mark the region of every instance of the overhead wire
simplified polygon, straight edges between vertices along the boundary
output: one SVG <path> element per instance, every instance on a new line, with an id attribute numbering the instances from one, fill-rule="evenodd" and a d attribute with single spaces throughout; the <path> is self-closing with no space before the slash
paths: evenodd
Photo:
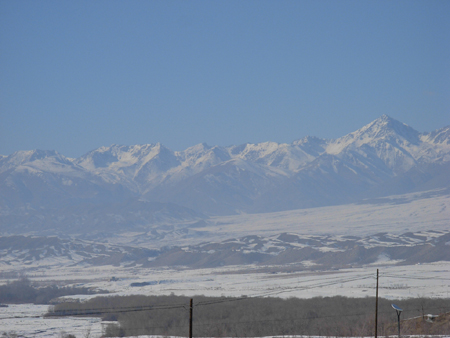
<path id="1" fill-rule="evenodd" d="M 187 309 L 186 304 L 169 304 L 165 305 L 160 305 L 132 307 L 107 308 L 77 309 L 59 310 L 47 313 L 48 318 L 49 317 L 87 315 L 98 315 L 110 313 L 119 313 L 157 310 L 182 308 Z M 304 290 L 339 284 L 353 281 L 373 278 L 372 276 L 362 275 L 353 276 L 319 284 L 306 286 L 286 287 L 282 290 L 273 290 L 251 296 L 232 298 L 227 298 L 196 303 L 195 306 L 203 306 L 228 302 L 233 302 L 242 300 L 258 298 L 299 290 Z M 316 281 L 316 280 L 303 281 L 306 283 Z M 328 280 L 332 280 L 332 278 L 325 278 Z"/>
<path id="2" fill-rule="evenodd" d="M 375 277 L 368 275 L 360 275 L 356 276 L 351 276 L 347 278 L 342 278 L 337 280 L 335 279 L 331 282 L 327 282 L 320 284 L 312 285 L 308 285 L 289 287 L 282 290 L 278 290 L 266 291 L 266 292 L 250 296 L 241 297 L 235 298 L 226 298 L 219 300 L 214 300 L 206 302 L 201 302 L 194 304 L 197 306 L 207 305 L 226 302 L 231 301 L 236 301 L 263 297 L 282 293 L 295 291 L 296 290 L 304 290 L 317 288 L 327 286 L 336 285 L 348 282 L 359 280 L 370 279 L 374 279 Z M 316 281 L 317 280 L 307 280 L 309 281 L 304 281 L 304 283 Z M 330 277 L 326 279 L 331 279 Z"/>
<path id="3" fill-rule="evenodd" d="M 281 290 L 273 290 L 250 296 L 231 298 L 225 298 L 208 301 L 202 301 L 195 304 L 195 306 L 203 306 L 258 298 L 265 297 L 298 290 L 306 290 L 345 283 L 354 281 L 370 279 L 375 279 L 375 277 L 371 275 L 357 275 L 336 279 L 330 277 L 323 283 L 312 285 L 305 285 L 290 287 L 286 287 Z M 88 315 L 99 315 L 111 313 L 122 313 L 142 311 L 162 310 L 167 309 L 188 309 L 187 304 L 163 304 L 159 305 L 132 307 L 106 308 L 79 309 L 65 310 L 58 310 L 47 314 L 46 318 L 56 317 Z M 42 316 L 16 316 L 12 317 L 8 317 L 0 318 L 0 320 L 10 319 L 33 318 L 41 318 Z M 399 276 L 392 273 L 383 273 L 380 277 L 401 278 L 410 278 L 406 276 Z M 313 282 L 319 280 L 324 280 L 324 278 L 319 279 L 301 281 L 307 283 Z M 410 309 L 404 311 L 407 312 L 420 311 L 420 309 Z M 430 279 L 426 278 L 410 276 L 416 279 Z M 343 316 L 355 316 L 353 315 L 340 315 Z M 362 314 L 354 314 L 357 315 L 364 315 Z M 443 309 L 440 307 L 436 309 Z"/>
<path id="4" fill-rule="evenodd" d="M 122 313 L 142 311 L 149 311 L 158 310 L 175 309 L 182 308 L 186 309 L 186 304 L 180 304 L 178 305 L 152 306 L 147 306 L 119 308 L 104 308 L 82 309 L 59 310 L 48 313 L 48 317 L 70 316 L 89 315 L 98 315 L 112 313 Z"/>
<path id="5" fill-rule="evenodd" d="M 424 277 L 419 276 L 403 275 L 399 275 L 392 273 L 384 273 L 380 275 L 380 277 L 384 277 L 395 278 L 405 279 L 424 280 L 431 280 L 429 279 L 436 280 L 441 280 L 445 281 L 450 282 L 450 279 L 448 278 L 434 277 L 427 276 L 429 277 L 422 276 Z"/>

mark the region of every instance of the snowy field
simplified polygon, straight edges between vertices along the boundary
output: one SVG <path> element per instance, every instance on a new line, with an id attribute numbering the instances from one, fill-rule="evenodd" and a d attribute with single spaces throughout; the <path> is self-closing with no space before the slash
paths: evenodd
<path id="1" fill-rule="evenodd" d="M 129 295 L 133 294 L 154 295 L 183 295 L 193 297 L 197 295 L 216 296 L 281 297 L 285 298 L 292 297 L 309 298 L 317 296 L 332 296 L 339 295 L 351 297 L 375 296 L 376 276 L 376 268 L 380 271 L 379 296 L 388 299 L 419 297 L 428 297 L 445 298 L 450 296 L 450 262 L 437 262 L 437 263 L 408 266 L 376 265 L 355 269 L 328 271 L 282 273 L 258 273 L 260 266 L 234 267 L 194 270 L 119 268 L 108 267 L 82 268 L 77 267 L 37 271 L 29 278 L 33 281 L 43 283 L 53 282 L 98 288 L 109 291 L 111 295 Z M 63 331 L 83 338 L 89 333 L 94 337 L 100 337 L 102 330 L 102 324 L 98 318 L 64 318 L 50 319 L 42 318 L 48 307 L 40 305 L 12 305 L 7 308 L 0 308 L 1 320 L 1 333 L 13 331 L 26 337 L 60 337 Z M 152 285 L 132 287 L 130 283 L 147 282 Z M 68 296 L 67 298 L 87 299 L 95 296 L 80 296 Z M 118 281 L 109 281 L 113 275 Z"/>
<path id="2" fill-rule="evenodd" d="M 176 231 L 169 233 L 163 238 L 153 241 L 143 233 L 123 233 L 116 237 L 109 238 L 107 242 L 124 245 L 137 245 L 156 249 L 166 245 L 173 246 L 181 246 L 192 245 L 204 242 L 219 242 L 229 238 L 236 238 L 251 235 L 268 236 L 283 233 L 294 233 L 304 235 L 330 235 L 334 236 L 349 235 L 363 237 L 379 233 L 388 233 L 392 235 L 399 235 L 407 232 L 434 231 L 448 231 L 450 227 L 450 195 L 441 189 L 432 191 L 406 194 L 374 200 L 366 204 L 353 204 L 284 211 L 280 212 L 253 214 L 243 214 L 231 216 L 218 216 L 207 219 L 205 224 L 199 226 L 195 224 L 188 226 L 188 234 L 182 236 Z"/>
<path id="3" fill-rule="evenodd" d="M 450 261 L 424 264 L 396 266 L 397 262 L 381 257 L 377 263 L 350 269 L 319 271 L 299 271 L 298 266 L 292 266 L 292 272 L 288 265 L 281 267 L 255 265 L 231 266 L 204 269 L 150 268 L 105 265 L 101 266 L 80 265 L 63 258 L 55 258 L 33 261 L 26 265 L 14 261 L 10 263 L 0 262 L 0 284 L 4 284 L 16 274 L 24 274 L 33 282 L 43 285 L 70 285 L 96 288 L 108 291 L 110 295 L 181 295 L 193 297 L 197 295 L 235 297 L 293 297 L 306 298 L 338 295 L 352 297 L 375 296 L 376 270 L 380 271 L 379 296 L 388 299 L 419 297 L 450 298 Z M 267 214 L 245 215 L 212 218 L 202 227 L 188 229 L 195 234 L 201 232 L 203 236 L 186 238 L 168 236 L 158 243 L 148 243 L 147 247 L 159 245 L 190 245 L 200 242 L 234 238 L 250 235 L 269 235 L 285 232 L 290 232 L 307 235 L 318 235 L 322 234 L 364 236 L 382 232 L 397 235 L 407 232 L 418 232 L 449 231 L 450 199 L 449 195 L 421 197 L 410 194 L 383 200 L 379 203 L 318 208 Z M 48 307 L 40 305 L 11 305 L 6 308 L 0 308 L 0 335 L 4 332 L 15 332 L 25 337 L 60 337 L 63 331 L 79 337 L 100 337 L 103 325 L 98 318 L 70 318 L 46 319 L 42 318 Z M 113 243 L 143 245 L 146 239 L 140 235 L 114 237 Z M 312 262 L 302 261 L 303 267 L 313 267 Z M 95 296 L 68 296 L 82 300 Z M 147 283 L 147 286 L 133 287 L 131 283 Z"/>
<path id="4" fill-rule="evenodd" d="M 77 338 L 82 337 L 87 337 L 89 333 L 93 337 L 100 337 L 102 333 L 102 325 L 99 318 L 77 318 L 73 317 L 59 318 L 43 318 L 43 314 L 47 313 L 48 305 L 19 304 L 15 305 L 13 304 L 6 308 L 0 308 L 0 334 L 6 333 L 14 333 L 21 337 L 34 337 L 38 338 L 51 337 L 60 337 L 65 333 L 74 334 Z"/>
<path id="5" fill-rule="evenodd" d="M 437 262 L 433 263 L 409 266 L 375 265 L 358 268 L 327 271 L 306 271 L 286 273 L 268 273 L 260 272 L 261 266 L 248 266 L 185 270 L 181 269 L 148 269 L 117 267 L 97 267 L 81 268 L 77 267 L 38 271 L 29 278 L 39 283 L 54 283 L 90 287 L 105 290 L 114 295 L 142 294 L 147 295 L 168 295 L 172 294 L 190 296 L 201 295 L 218 297 L 263 296 L 310 298 L 317 296 L 332 296 L 339 295 L 351 297 L 375 296 L 376 274 L 377 267 L 380 272 L 380 296 L 389 299 L 419 297 L 444 298 L 450 296 L 450 262 Z M 149 283 L 147 286 L 133 287 L 131 283 Z M 95 295 L 78 296 L 84 298 L 95 297 Z M 111 277 L 115 277 L 116 281 L 110 281 Z"/>
<path id="6" fill-rule="evenodd" d="M 289 232 L 312 235 L 349 235 L 362 237 L 383 232 L 396 235 L 408 232 L 416 232 L 426 230 L 450 230 L 450 195 L 436 196 L 425 198 L 423 193 L 414 193 L 380 199 L 377 204 L 351 204 L 339 206 L 323 207 L 262 214 L 245 214 L 211 218 L 213 226 L 201 228 L 201 230 L 213 233 L 219 238 L 230 237 L 240 237 L 248 235 L 267 235 L 285 232 Z"/>
<path id="7" fill-rule="evenodd" d="M 333 338 L 335 337 L 319 336 L 312 336 L 294 335 L 290 335 L 288 336 L 275 336 L 257 337 L 260 338 Z M 162 336 L 148 335 L 142 335 L 138 336 L 134 336 L 134 337 L 139 338 L 186 338 L 184 337 L 168 336 L 160 337 Z M 410 338 L 429 338 L 429 336 L 425 335 L 413 335 L 409 336 L 406 337 Z M 438 338 L 450 338 L 450 335 L 434 335 L 431 337 Z M 373 336 L 371 337 L 352 337 L 355 338 L 372 338 Z M 388 336 L 393 338 L 397 338 L 397 336 Z"/>

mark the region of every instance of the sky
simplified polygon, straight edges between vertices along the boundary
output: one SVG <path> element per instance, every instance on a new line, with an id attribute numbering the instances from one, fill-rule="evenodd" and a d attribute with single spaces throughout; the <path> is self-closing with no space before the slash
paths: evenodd
<path id="1" fill-rule="evenodd" d="M 67 157 L 77 157 L 101 146 L 161 143 L 173 150 L 182 150 L 199 143 L 222 146 L 270 141 L 288 143 L 308 135 L 326 138 L 338 138 L 386 114 L 422 132 L 431 131 L 450 124 L 450 1 L 306 1 L 194 1 L 104 1 L 0 1 L 0 154 L 7 155 L 19 150 L 41 149 L 56 150 Z"/>

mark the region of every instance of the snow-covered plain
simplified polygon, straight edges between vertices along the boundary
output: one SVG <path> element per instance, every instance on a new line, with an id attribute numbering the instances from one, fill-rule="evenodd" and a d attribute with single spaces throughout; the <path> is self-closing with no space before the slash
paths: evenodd
<path id="1" fill-rule="evenodd" d="M 444 298 L 450 296 L 450 262 L 439 262 L 409 266 L 397 266 L 381 263 L 358 268 L 324 271 L 265 272 L 260 265 L 234 266 L 206 269 L 175 269 L 171 268 L 149 269 L 105 266 L 88 268 L 72 267 L 49 271 L 37 270 L 35 276 L 31 276 L 32 281 L 50 283 L 48 282 L 68 283 L 79 286 L 93 287 L 109 291 L 111 295 L 129 295 L 133 294 L 152 295 L 168 295 L 172 294 L 189 296 L 202 295 L 218 297 L 264 296 L 309 298 L 319 296 L 334 296 L 363 297 L 375 295 L 376 269 L 380 271 L 380 287 L 379 296 L 388 299 L 419 297 Z M 66 298 L 89 299 L 97 295 L 69 296 Z M 151 285 L 134 287 L 130 284 L 145 282 Z M 110 277 L 115 277 L 116 281 L 112 281 Z"/>
<path id="2" fill-rule="evenodd" d="M 193 297 L 197 295 L 233 297 L 292 297 L 309 298 L 319 296 L 333 296 L 338 295 L 352 297 L 375 296 L 376 276 L 376 269 L 380 270 L 379 289 L 379 296 L 388 299 L 419 297 L 445 298 L 450 296 L 450 262 L 437 262 L 435 263 L 410 266 L 393 266 L 382 263 L 356 269 L 347 269 L 331 271 L 314 271 L 278 273 L 261 273 L 261 266 L 228 267 L 194 270 L 172 269 L 152 269 L 101 267 L 82 268 L 78 267 L 67 267 L 63 269 L 38 269 L 30 278 L 37 282 L 62 282 L 108 290 L 111 295 L 130 295 L 134 294 L 151 295 L 183 295 Z M 0 331 L 19 333 L 26 337 L 59 337 L 62 331 L 82 337 L 90 330 L 91 337 L 99 337 L 103 328 L 98 318 L 62 318 L 52 319 L 42 318 L 42 314 L 46 312 L 48 306 L 28 305 L 11 305 L 7 308 L 0 308 Z M 147 282 L 152 285 L 136 287 L 130 285 L 136 282 Z M 66 297 L 83 300 L 94 296 L 81 296 Z M 113 275 L 117 280 L 111 281 Z"/>
<path id="3" fill-rule="evenodd" d="M 239 215 L 213 218 L 214 222 L 213 228 L 205 227 L 201 230 L 214 232 L 223 238 L 224 234 L 220 231 L 234 234 L 234 236 L 243 236 L 257 232 L 261 234 L 267 234 L 285 232 L 292 232 L 317 235 L 322 234 L 335 235 L 350 234 L 354 236 L 366 236 L 371 234 L 384 232 L 392 234 L 399 234 L 407 232 L 415 232 L 425 230 L 448 230 L 450 217 L 450 195 L 446 195 L 427 198 L 418 198 L 424 193 L 415 193 L 402 195 L 381 199 L 379 204 L 368 203 L 294 210 L 290 211 L 259 214 L 243 214 Z M 427 229 L 427 224 L 432 224 L 433 228 Z"/>
<path id="4" fill-rule="evenodd" d="M 34 337 L 38 338 L 51 337 L 61 337 L 65 333 L 74 335 L 77 337 L 87 337 L 89 333 L 91 337 L 100 337 L 102 333 L 102 324 L 99 318 L 76 317 L 54 318 L 42 318 L 47 311 L 48 305 L 18 304 L 13 304 L 6 308 L 0 308 L 0 334 L 7 333 L 11 334 L 15 333 L 19 337 Z"/>
<path id="5" fill-rule="evenodd" d="M 200 226 L 194 224 L 187 227 L 187 234 L 183 236 L 177 236 L 176 232 L 170 233 L 154 242 L 150 241 L 141 233 L 122 234 L 108 240 L 112 243 L 124 245 L 143 245 L 148 248 L 158 248 L 165 245 L 192 245 L 205 242 L 221 241 L 225 239 L 253 235 L 268 236 L 281 233 L 294 233 L 304 235 L 349 235 L 363 237 L 379 233 L 387 233 L 393 235 L 398 235 L 408 232 L 433 231 L 450 231 L 450 195 L 442 190 L 413 193 L 384 198 L 360 204 L 353 204 L 293 210 L 280 212 L 212 217 Z"/>
<path id="6" fill-rule="evenodd" d="M 53 284 L 91 287 L 108 291 L 110 295 L 129 295 L 133 294 L 152 295 L 183 295 L 193 297 L 197 295 L 233 297 L 297 297 L 306 298 L 338 295 L 352 297 L 375 296 L 376 270 L 380 271 L 380 297 L 391 299 L 417 297 L 450 298 L 450 261 L 411 265 L 398 265 L 387 256 L 380 256 L 376 263 L 347 269 L 322 271 L 318 269 L 314 271 L 298 269 L 299 264 L 307 268 L 315 268 L 311 261 L 298 262 L 294 265 L 274 266 L 251 265 L 231 266 L 203 269 L 186 269 L 181 267 L 163 268 L 144 268 L 138 265 L 132 266 L 123 265 L 117 266 L 107 265 L 97 266 L 76 264 L 66 258 L 30 261 L 26 266 L 16 261 L 0 262 L 0 283 L 5 283 L 18 273 L 24 273 L 34 282 L 43 285 Z M 266 214 L 254 214 L 212 218 L 202 226 L 188 226 L 188 236 L 178 236 L 174 233 L 157 242 L 147 242 L 146 247 L 159 247 L 163 245 L 192 245 L 197 243 L 253 235 L 268 236 L 284 232 L 308 235 L 341 235 L 366 236 L 382 232 L 395 236 L 407 232 L 420 232 L 432 238 L 436 233 L 450 231 L 450 196 L 436 191 L 425 193 L 404 195 L 381 199 L 371 203 L 298 210 Z M 14 331 L 26 337 L 59 337 L 62 331 L 83 337 L 91 330 L 91 337 L 100 337 L 102 323 L 96 318 L 85 318 L 43 319 L 42 314 L 47 310 L 47 306 L 33 305 L 12 305 L 7 308 L 0 308 L 0 333 Z M 110 243 L 141 245 L 149 240 L 142 233 L 110 238 Z M 83 300 L 94 296 L 80 296 L 67 297 Z M 145 286 L 135 287 L 130 285 L 137 282 L 149 284 Z"/>

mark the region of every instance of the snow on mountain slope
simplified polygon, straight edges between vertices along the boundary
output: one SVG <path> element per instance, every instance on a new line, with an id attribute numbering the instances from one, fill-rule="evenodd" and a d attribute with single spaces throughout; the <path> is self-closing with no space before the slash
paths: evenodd
<path id="1" fill-rule="evenodd" d="M 266 143 L 252 144 L 246 144 L 244 148 L 233 157 L 235 158 L 239 158 L 247 161 L 281 169 L 285 171 L 287 174 L 291 174 L 296 171 L 308 162 L 312 161 L 315 157 L 301 148 L 301 147 L 295 144 L 280 144 L 273 142 L 264 142 Z M 230 153 L 236 153 L 236 147 L 230 147 Z"/>
<path id="2" fill-rule="evenodd" d="M 126 263 L 147 262 L 149 258 L 157 256 L 160 252 L 156 250 L 151 250 L 143 248 L 137 248 L 96 243 L 77 239 L 62 239 L 55 237 L 7 236 L 9 237 L 0 237 L 0 268 L 16 266 L 25 266 L 28 268 L 43 266 L 49 267 L 54 266 L 58 267 L 77 264 L 84 265 L 118 265 L 121 263 Z"/>
<path id="3" fill-rule="evenodd" d="M 392 171 L 394 175 L 404 173 L 419 163 L 450 160 L 450 127 L 448 126 L 430 133 L 421 134 L 412 128 L 385 115 L 360 129 L 356 131 L 329 143 L 326 149 L 327 153 L 341 156 L 349 152 L 358 153 L 364 157 L 368 157 L 372 154 L 379 159 Z"/>
<path id="4" fill-rule="evenodd" d="M 373 158 L 374 156 L 382 161 L 386 167 L 390 169 L 394 174 L 404 172 L 408 170 L 417 163 L 414 155 L 419 151 L 420 145 L 420 134 L 410 127 L 383 114 L 383 116 L 360 129 L 336 140 L 328 145 L 326 149 L 326 153 L 340 156 L 353 152 L 362 156 L 362 158 L 367 157 Z"/>
<path id="5" fill-rule="evenodd" d="M 78 203 L 84 200 L 99 201 L 109 201 L 127 198 L 130 194 L 123 191 L 117 186 L 109 184 L 99 177 L 81 167 L 54 151 L 33 150 L 35 151 L 19 151 L 1 160 L 0 167 L 0 209 L 3 213 L 16 208 L 30 209 L 45 207 L 59 207 L 69 204 Z"/>
<path id="6" fill-rule="evenodd" d="M 72 199 L 95 199 L 104 203 L 113 196 L 123 200 L 132 196 L 144 196 L 153 201 L 171 202 L 209 214 L 273 211 L 353 202 L 374 192 L 379 196 L 388 193 L 404 193 L 421 189 L 432 189 L 448 186 L 444 167 L 450 160 L 450 127 L 445 127 L 430 133 L 421 133 L 406 125 L 385 115 L 358 130 L 335 140 L 326 140 L 308 136 L 290 144 L 270 142 L 224 147 L 199 144 L 182 151 L 172 151 L 159 143 L 129 146 L 114 145 L 96 149 L 77 159 L 69 159 L 53 151 L 22 151 L 0 159 L 0 182 L 2 201 L 0 207 L 22 207 L 33 200 L 36 206 L 60 205 Z"/>
<path id="7" fill-rule="evenodd" d="M 350 265 L 372 264 L 388 259 L 393 264 L 412 264 L 450 260 L 450 230 L 448 226 L 450 198 L 441 191 L 431 191 L 427 193 L 403 195 L 369 201 L 365 204 L 318 208 L 272 213 L 221 217 L 217 217 L 183 226 L 169 227 L 165 224 L 145 230 L 127 232 L 124 228 L 115 230 L 115 235 L 102 237 L 101 244 L 79 239 L 93 237 L 88 231 L 85 237 L 71 238 L 65 235 L 65 239 L 22 236 L 0 237 L 0 256 L 4 264 L 35 266 L 67 264 L 97 265 L 136 264 L 147 266 L 170 266 L 181 265 L 199 268 L 227 265 L 257 264 L 270 265 L 297 264 L 301 267 L 313 266 L 317 269 L 341 268 Z M 117 209 L 116 216 L 125 214 Z M 139 205 L 133 210 L 139 212 Z M 147 210 L 152 205 L 146 205 Z"/>
<path id="8" fill-rule="evenodd" d="M 67 158 L 55 151 L 41 150 L 32 150 L 30 151 L 19 151 L 14 153 L 9 156 L 6 156 L 0 159 L 0 173 L 10 170 L 22 171 L 27 170 L 31 172 L 49 172 L 69 174 L 81 174 L 82 169 L 76 166 Z"/>
<path id="9" fill-rule="evenodd" d="M 205 210 L 205 214 L 217 214 L 221 215 L 239 212 L 246 209 L 257 195 L 274 187 L 278 181 L 286 178 L 284 172 L 278 169 L 261 165 L 236 158 L 218 164 L 186 178 L 178 182 L 174 185 L 162 186 L 148 192 L 145 196 L 147 199 L 155 201 L 158 200 L 166 202 L 170 201 L 177 204 L 182 205 L 195 210 Z"/>
<path id="10" fill-rule="evenodd" d="M 420 138 L 423 143 L 422 144 L 421 150 L 418 154 L 418 160 L 422 162 L 430 162 L 435 161 L 442 162 L 446 162 L 450 161 L 450 126 L 447 126 L 432 132 L 428 133 L 422 134 Z"/>
<path id="11" fill-rule="evenodd" d="M 305 235 L 296 233 L 283 233 L 270 236 L 251 235 L 237 238 L 232 238 L 217 242 L 206 242 L 195 245 L 174 248 L 163 253 L 147 264 L 149 266 L 188 266 L 194 268 L 214 267 L 228 265 L 262 264 L 267 265 L 293 264 L 306 261 L 316 269 L 344 268 L 350 265 L 373 264 L 378 262 L 381 257 L 394 263 L 405 263 L 414 264 L 437 261 L 450 261 L 450 248 L 445 244 L 450 238 L 450 231 L 436 231 L 434 232 L 410 232 L 398 235 L 393 235 L 386 233 L 380 233 L 361 238 L 356 236 Z"/>
<path id="12" fill-rule="evenodd" d="M 250 235 L 269 235 L 284 232 L 291 233 L 301 233 L 305 235 L 351 235 L 361 237 L 371 236 L 377 233 L 387 233 L 398 235 L 408 232 L 416 232 L 428 230 L 443 231 L 449 231 L 450 207 L 450 188 L 423 192 L 419 192 L 373 199 L 364 200 L 355 204 L 300 209 L 266 213 L 219 216 L 211 217 L 200 230 L 209 233 L 209 241 L 219 241 L 224 238 L 237 237 L 242 237 Z"/>
<path id="13" fill-rule="evenodd" d="M 178 153 L 181 158 L 183 168 L 184 167 L 189 167 L 194 169 L 193 172 L 198 172 L 211 166 L 228 160 L 231 158 L 227 151 L 222 147 L 216 146 L 212 147 L 207 145 L 206 143 L 202 143 L 186 149 L 187 150 Z"/>
<path id="14" fill-rule="evenodd" d="M 206 143 L 202 143 L 189 148 L 183 151 L 174 153 L 177 155 L 180 162 L 179 166 L 175 167 L 168 171 L 165 177 L 165 183 L 172 185 L 177 183 L 186 178 L 192 176 L 210 168 L 211 167 L 230 160 L 230 156 L 225 148 L 217 146 L 212 147 L 207 145 Z"/>
<path id="15" fill-rule="evenodd" d="M 297 140 L 292 143 L 294 146 L 298 147 L 308 154 L 309 154 L 314 157 L 314 158 L 319 156 L 320 154 L 324 153 L 329 142 L 332 142 L 329 140 L 323 139 L 312 136 L 307 136 L 305 137 Z"/>
<path id="16" fill-rule="evenodd" d="M 78 164 L 84 168 L 100 176 L 107 181 L 113 183 L 122 183 L 134 191 L 139 191 L 143 190 L 145 186 L 153 181 L 161 181 L 167 171 L 171 168 L 179 165 L 179 161 L 174 152 L 159 143 L 153 144 L 126 146 L 113 145 L 109 147 L 102 147 L 88 153 L 75 161 Z"/>
<path id="17" fill-rule="evenodd" d="M 360 196 L 377 182 L 378 176 L 371 174 L 371 172 L 362 170 L 350 162 L 346 162 L 336 156 L 324 154 L 305 166 L 292 176 L 276 185 L 270 190 L 265 192 L 256 199 L 252 207 L 251 212 L 273 212 L 279 210 L 284 210 L 308 208 L 329 205 L 344 204 L 352 202 Z M 276 199 L 272 198 L 276 195 Z"/>
<path id="18" fill-rule="evenodd" d="M 117 182 L 124 182 L 135 190 L 147 193 L 157 186 L 164 185 L 171 186 L 187 178 L 200 173 L 214 166 L 220 166 L 231 159 L 239 159 L 274 169 L 288 177 L 292 176 L 303 170 L 311 170 L 311 163 L 323 163 L 328 161 L 315 161 L 323 155 L 327 159 L 331 155 L 343 162 L 345 167 L 350 168 L 358 176 L 367 176 L 374 185 L 380 181 L 406 172 L 418 163 L 450 159 L 449 134 L 449 127 L 427 134 L 421 134 L 410 127 L 383 114 L 383 116 L 354 132 L 335 140 L 325 140 L 313 137 L 306 137 L 289 144 L 281 144 L 270 142 L 227 147 L 209 146 L 203 143 L 179 152 L 173 152 L 160 144 L 127 147 L 123 146 L 102 147 L 89 153 L 76 161 L 80 165 L 101 175 L 106 179 Z"/>

